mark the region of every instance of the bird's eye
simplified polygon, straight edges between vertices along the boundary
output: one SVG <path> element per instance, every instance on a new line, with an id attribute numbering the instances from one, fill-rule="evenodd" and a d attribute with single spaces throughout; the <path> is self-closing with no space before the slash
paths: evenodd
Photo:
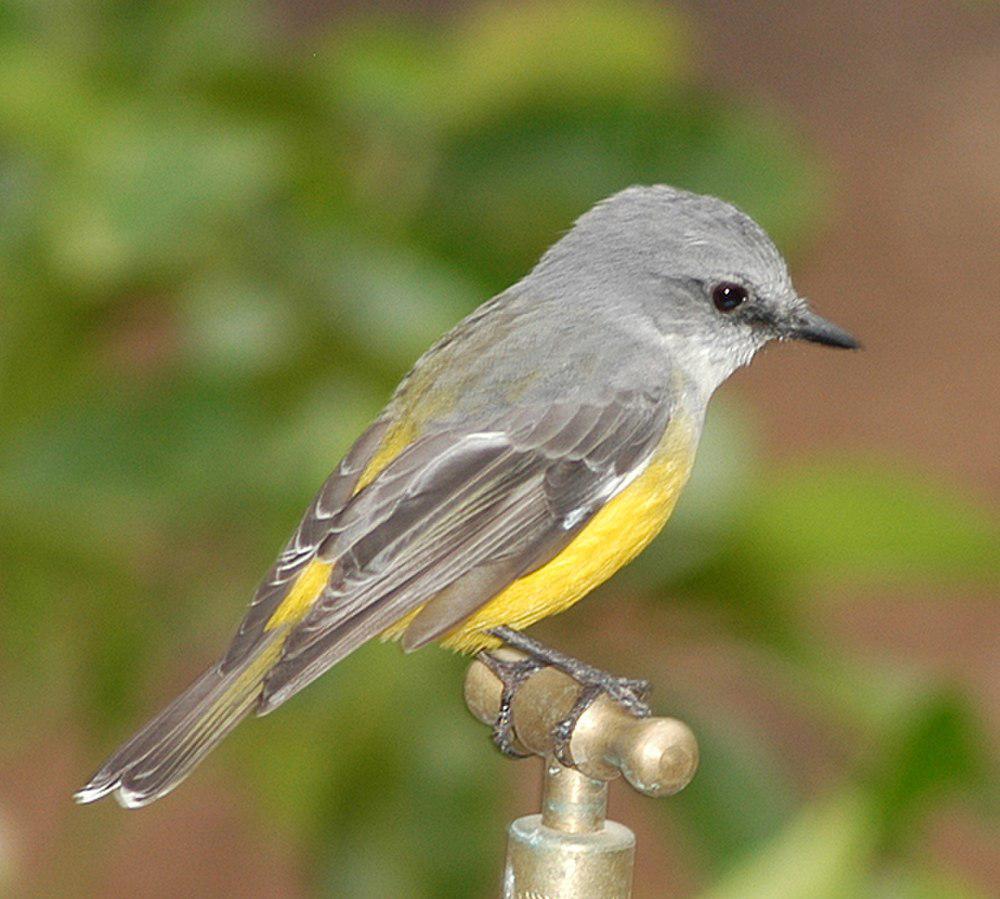
<path id="1" fill-rule="evenodd" d="M 721 282 L 714 287 L 712 293 L 712 299 L 715 306 L 720 312 L 727 313 L 733 311 L 747 300 L 749 295 L 747 289 L 739 284 L 731 282 Z"/>

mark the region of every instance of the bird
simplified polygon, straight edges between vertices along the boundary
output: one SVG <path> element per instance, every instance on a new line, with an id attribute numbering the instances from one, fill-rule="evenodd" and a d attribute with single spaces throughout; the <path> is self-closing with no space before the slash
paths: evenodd
<path id="1" fill-rule="evenodd" d="M 793 287 L 784 258 L 764 230 L 748 215 L 721 199 L 663 185 L 629 187 L 597 203 L 545 252 L 528 275 L 469 314 L 419 358 L 373 423 L 362 433 L 318 492 L 254 596 L 222 658 L 113 754 L 74 798 L 85 804 L 112 794 L 124 808 L 143 807 L 169 793 L 244 717 L 269 713 L 364 643 L 375 637 L 397 641 L 407 653 L 432 643 L 486 659 L 504 680 L 506 706 L 527 666 L 555 663 L 582 682 L 588 699 L 603 689 L 636 714 L 645 714 L 646 682 L 617 678 L 540 644 L 522 632 L 538 620 L 567 609 L 637 555 L 665 525 L 690 474 L 710 397 L 726 379 L 771 341 L 802 340 L 852 350 L 860 345 L 848 332 L 815 313 Z M 509 720 L 498 720 L 494 736 L 501 749 L 512 753 Z M 494 654 L 504 644 L 528 654 L 520 668 Z"/>

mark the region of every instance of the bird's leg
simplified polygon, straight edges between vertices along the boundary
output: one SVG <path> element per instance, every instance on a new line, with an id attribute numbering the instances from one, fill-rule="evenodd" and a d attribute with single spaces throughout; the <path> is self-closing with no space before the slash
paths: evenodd
<path id="1" fill-rule="evenodd" d="M 619 677 L 545 645 L 516 630 L 506 627 L 497 627 L 490 632 L 507 645 L 522 652 L 537 663 L 536 667 L 551 666 L 565 673 L 585 687 L 597 687 L 637 717 L 648 717 L 651 711 L 645 701 L 651 689 L 648 681 Z"/>
<path id="2" fill-rule="evenodd" d="M 499 709 L 492 733 L 493 742 L 504 755 L 511 758 L 522 758 L 528 756 L 514 748 L 514 736 L 511 717 L 511 703 L 518 688 L 528 676 L 545 665 L 532 657 L 514 660 L 502 659 L 486 651 L 477 653 L 477 658 L 501 681 L 502 691 Z"/>
<path id="3" fill-rule="evenodd" d="M 569 713 L 556 727 L 553 734 L 555 756 L 564 765 L 572 765 L 569 743 L 578 720 L 601 693 L 605 693 L 635 717 L 643 718 L 650 716 L 650 708 L 645 701 L 650 691 L 649 681 L 619 677 L 545 645 L 516 630 L 506 627 L 497 627 L 490 632 L 509 646 L 526 654 L 527 658 L 516 664 L 533 663 L 533 667 L 523 673 L 508 694 L 507 682 L 503 681 L 506 706 L 502 703 L 494 738 L 504 716 L 508 730 L 510 726 L 510 703 L 517 688 L 528 674 L 540 667 L 551 666 L 567 674 L 579 683 L 583 689 Z"/>

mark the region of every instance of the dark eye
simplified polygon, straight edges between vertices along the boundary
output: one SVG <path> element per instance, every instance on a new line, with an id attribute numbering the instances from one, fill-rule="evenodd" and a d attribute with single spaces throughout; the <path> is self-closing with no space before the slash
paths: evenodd
<path id="1" fill-rule="evenodd" d="M 733 311 L 748 299 L 748 292 L 746 288 L 739 284 L 731 282 L 721 282 L 713 288 L 712 299 L 715 306 L 720 312 L 728 313 Z"/>

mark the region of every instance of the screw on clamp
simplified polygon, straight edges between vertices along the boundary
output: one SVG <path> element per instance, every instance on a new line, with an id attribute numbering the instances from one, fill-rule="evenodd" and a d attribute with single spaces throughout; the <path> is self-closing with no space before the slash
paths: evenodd
<path id="1" fill-rule="evenodd" d="M 609 781 L 621 775 L 639 793 L 656 797 L 675 794 L 692 780 L 698 763 L 697 741 L 688 727 L 674 718 L 635 718 L 603 694 L 579 717 L 568 744 L 574 767 L 565 767 L 554 759 L 554 727 L 569 714 L 582 689 L 573 678 L 548 666 L 533 673 L 521 684 L 511 703 L 511 718 L 518 749 L 545 759 L 541 813 L 516 819 L 510 826 L 502 896 L 508 899 L 625 899 L 630 895 L 635 844 L 634 833 L 622 824 L 605 819 Z M 481 662 L 476 661 L 469 667 L 465 682 L 465 702 L 474 716 L 485 724 L 493 724 L 501 703 L 502 682 Z M 519 657 L 514 651 L 500 650 L 511 659 Z"/>

